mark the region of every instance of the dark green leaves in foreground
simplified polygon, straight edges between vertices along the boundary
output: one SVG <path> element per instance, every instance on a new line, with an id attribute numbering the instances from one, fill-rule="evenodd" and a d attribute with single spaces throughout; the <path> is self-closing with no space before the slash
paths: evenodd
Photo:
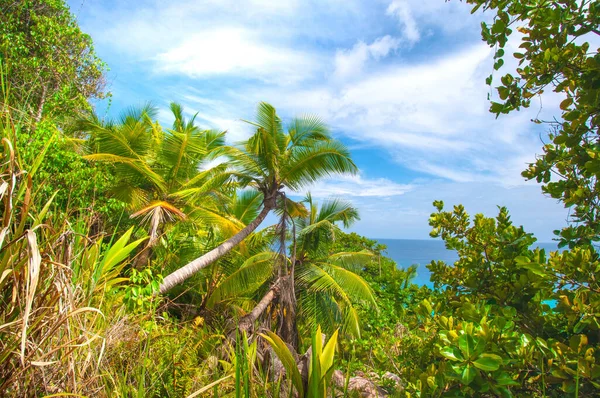
<path id="1" fill-rule="evenodd" d="M 501 208 L 494 219 L 479 214 L 471 218 L 461 205 L 445 212 L 443 201 L 434 203 L 437 211 L 430 216 L 433 237 L 442 237 L 447 247 L 457 251 L 459 258 L 453 265 L 434 260 L 428 267 L 432 272 L 431 280 L 441 293 L 441 297 L 424 300 L 416 311 L 427 329 L 436 330 L 435 349 L 440 362 L 433 362 L 415 385 L 419 391 L 437 396 L 443 392 L 466 395 L 491 394 L 504 397 L 533 395 L 560 396 L 570 395 L 593 396 L 600 386 L 600 354 L 595 345 L 599 328 L 600 286 L 595 276 L 600 270 L 600 263 L 597 253 L 585 246 L 568 251 L 546 254 L 544 250 L 535 248 L 535 239 L 521 228 L 514 226 L 505 208 Z"/>

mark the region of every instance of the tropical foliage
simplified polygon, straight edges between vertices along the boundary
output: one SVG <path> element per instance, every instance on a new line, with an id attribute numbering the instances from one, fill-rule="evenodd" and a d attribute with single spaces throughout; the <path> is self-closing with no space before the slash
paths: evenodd
<path id="1" fill-rule="evenodd" d="M 67 115 L 80 110 L 89 108 L 89 99 L 105 98 L 103 73 L 106 69 L 105 64 L 95 56 L 91 38 L 82 32 L 66 4 L 60 0 L 21 0 L 4 2 L 0 6 L 0 56 L 5 69 L 9 72 L 5 77 L 8 81 L 7 90 L 1 93 L 3 102 L 10 103 L 20 111 L 27 113 L 38 123 L 44 116 L 51 116 L 53 120 L 62 122 Z"/>
<path id="2" fill-rule="evenodd" d="M 551 122 L 544 154 L 523 173 L 541 183 L 543 191 L 573 209 L 571 222 L 556 234 L 563 250 L 550 253 L 535 247 L 535 237 L 512 223 L 507 209 L 501 207 L 494 218 L 479 214 L 471 217 L 460 204 L 447 211 L 439 200 L 430 218 L 431 234 L 459 255 L 456 263 L 430 262 L 432 288 L 413 284 L 417 266 L 399 269 L 378 242 L 344 231 L 360 218 L 353 204 L 335 198 L 318 203 L 309 193 L 302 199 L 298 196 L 323 177 L 358 172 L 348 150 L 317 116 L 304 116 L 284 121 L 271 104 L 259 103 L 252 134 L 245 142 L 229 146 L 226 133 L 202 128 L 177 102 L 170 105 L 173 122 L 169 127 L 157 122 L 157 109 L 150 105 L 126 110 L 115 120 L 94 113 L 88 101 L 102 97 L 103 65 L 94 54 L 90 38 L 81 32 L 63 1 L 38 0 L 3 3 L 0 23 L 0 392 L 10 396 L 190 396 L 281 397 L 370 396 L 593 397 L 600 389 L 600 299 L 598 242 L 598 51 L 589 48 L 588 37 L 598 34 L 598 4 L 588 1 L 549 2 L 466 0 L 476 8 L 496 13 L 492 24 L 482 24 L 483 39 L 495 49 L 495 71 L 503 68 L 506 44 L 515 28 L 522 34 L 517 70 L 502 76 L 490 111 L 500 116 L 530 105 L 531 98 L 550 88 L 563 97 L 561 117 Z M 278 222 L 259 229 L 272 213 Z"/>

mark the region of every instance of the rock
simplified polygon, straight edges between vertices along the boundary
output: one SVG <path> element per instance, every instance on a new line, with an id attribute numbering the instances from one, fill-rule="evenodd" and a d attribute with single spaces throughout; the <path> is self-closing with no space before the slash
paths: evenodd
<path id="1" fill-rule="evenodd" d="M 372 371 L 368 373 L 368 378 L 371 380 L 379 380 L 379 378 L 380 378 L 378 374 Z"/>
<path id="2" fill-rule="evenodd" d="M 332 375 L 332 383 L 339 388 L 343 388 L 346 380 L 344 374 L 339 370 L 334 370 L 333 374 Z"/>
<path id="3" fill-rule="evenodd" d="M 389 372 L 387 372 L 382 376 L 382 380 L 389 380 L 395 383 L 395 389 L 404 388 L 404 384 L 402 379 L 397 375 L 393 373 Z"/>
<path id="4" fill-rule="evenodd" d="M 285 368 L 283 364 L 279 358 L 275 353 L 270 345 L 267 352 L 268 354 L 270 370 L 270 373 L 272 380 L 283 379 L 285 376 L 286 372 Z"/>
<path id="5" fill-rule="evenodd" d="M 365 378 L 361 377 L 353 377 L 349 379 L 348 387 L 348 391 L 352 391 L 359 392 L 362 398 L 382 398 L 388 396 L 386 392 L 380 387 L 379 387 L 369 380 Z"/>
<path id="6" fill-rule="evenodd" d="M 370 380 L 361 376 L 354 376 L 349 379 L 347 389 L 348 392 L 359 393 L 359 396 L 363 398 L 383 398 L 388 396 L 385 391 Z M 343 390 L 345 388 L 346 378 L 344 374 L 339 370 L 335 370 L 332 375 L 332 382 L 339 390 Z M 363 372 L 357 371 L 356 374 L 364 374 Z"/>

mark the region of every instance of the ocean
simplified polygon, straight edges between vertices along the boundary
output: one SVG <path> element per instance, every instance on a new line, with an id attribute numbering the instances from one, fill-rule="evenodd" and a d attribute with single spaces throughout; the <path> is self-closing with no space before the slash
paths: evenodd
<path id="1" fill-rule="evenodd" d="M 385 255 L 395 261 L 399 268 L 405 268 L 413 264 L 418 264 L 417 276 L 413 282 L 420 285 L 424 285 L 433 286 L 429 279 L 430 273 L 426 266 L 433 260 L 440 260 L 450 264 L 454 263 L 458 259 L 457 252 L 446 249 L 443 241 L 434 239 L 424 240 L 398 239 L 375 239 L 380 243 L 386 245 L 387 249 Z M 546 249 L 546 252 L 558 250 L 556 242 L 537 242 L 534 246 Z"/>

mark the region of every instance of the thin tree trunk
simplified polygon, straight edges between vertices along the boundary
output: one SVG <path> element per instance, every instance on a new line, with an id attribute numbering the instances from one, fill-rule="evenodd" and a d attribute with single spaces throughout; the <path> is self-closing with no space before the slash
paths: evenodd
<path id="1" fill-rule="evenodd" d="M 275 206 L 275 197 L 271 199 L 265 200 L 263 208 L 260 214 L 255 219 L 239 232 L 229 239 L 214 249 L 194 260 L 165 277 L 160 287 L 160 293 L 164 294 L 175 286 L 186 280 L 196 273 L 219 259 L 225 255 L 240 243 L 248 236 L 262 223 L 269 213 Z"/>
<path id="2" fill-rule="evenodd" d="M 258 318 L 266 309 L 269 305 L 279 293 L 280 289 L 279 284 L 280 280 L 278 280 L 273 286 L 263 297 L 250 313 L 241 318 L 238 325 L 238 328 L 240 332 L 246 331 L 247 333 L 251 329 L 253 324 Z"/>
<path id="3" fill-rule="evenodd" d="M 161 212 L 156 208 L 152 217 L 151 227 L 149 235 L 149 239 L 147 244 L 142 250 L 135 258 L 132 266 L 137 270 L 141 270 L 143 268 L 148 265 L 150 259 L 154 251 L 154 248 L 159 241 L 159 237 L 160 233 L 159 229 L 161 221 Z"/>
<path id="4" fill-rule="evenodd" d="M 293 347 L 297 352 L 298 348 L 298 334 L 296 318 L 297 303 L 295 293 L 295 275 L 296 253 L 296 233 L 295 224 L 292 219 L 292 232 L 293 240 L 292 244 L 291 263 L 289 275 L 282 279 L 281 287 L 282 291 L 280 297 L 280 301 L 282 309 L 280 317 L 279 333 L 282 339 Z"/>
<path id="5" fill-rule="evenodd" d="M 46 101 L 47 90 L 47 86 L 44 86 L 43 89 L 41 99 L 39 104 L 38 105 L 37 111 L 35 117 L 35 125 L 36 125 L 41 121 L 43 113 L 43 109 Z"/>
<path id="6" fill-rule="evenodd" d="M 136 256 L 133 262 L 132 267 L 139 271 L 140 270 L 141 270 L 147 266 L 150 259 L 153 253 L 153 247 L 149 245 L 147 245 L 147 246 L 143 248 L 141 252 Z"/>
<path id="7" fill-rule="evenodd" d="M 298 348 L 298 335 L 296 321 L 296 301 L 294 289 L 294 282 L 290 275 L 282 278 L 280 298 L 281 309 L 280 317 L 279 334 L 282 339 L 297 350 Z"/>

